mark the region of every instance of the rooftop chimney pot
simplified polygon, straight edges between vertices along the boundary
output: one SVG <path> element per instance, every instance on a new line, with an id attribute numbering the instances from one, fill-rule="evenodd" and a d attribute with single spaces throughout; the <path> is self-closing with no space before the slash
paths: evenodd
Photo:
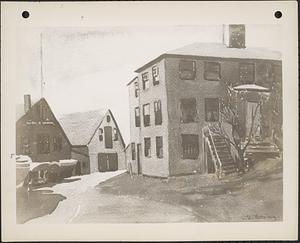
<path id="1" fill-rule="evenodd" d="M 27 95 L 24 95 L 24 112 L 26 113 L 30 110 L 31 106 L 31 96 L 29 94 L 25 94 Z"/>

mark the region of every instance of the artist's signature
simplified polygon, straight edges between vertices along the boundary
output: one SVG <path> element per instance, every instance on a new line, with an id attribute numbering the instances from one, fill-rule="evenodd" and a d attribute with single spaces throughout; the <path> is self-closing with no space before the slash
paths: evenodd
<path id="1" fill-rule="evenodd" d="M 276 216 L 264 215 L 255 214 L 253 215 L 248 215 L 244 216 L 245 219 L 250 220 L 263 220 L 261 219 L 270 220 L 276 220 L 280 219 Z"/>

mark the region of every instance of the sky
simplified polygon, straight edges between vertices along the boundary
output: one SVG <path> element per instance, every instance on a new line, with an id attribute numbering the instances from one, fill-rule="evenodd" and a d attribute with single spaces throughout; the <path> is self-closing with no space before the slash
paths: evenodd
<path id="1" fill-rule="evenodd" d="M 205 25 L 201 26 L 149 26 L 145 27 L 139 26 L 99 27 L 88 28 L 84 27 L 38 28 L 20 28 L 17 48 L 18 58 L 16 89 L 17 103 L 23 104 L 23 94 L 30 94 L 33 101 L 37 101 L 41 96 L 41 72 L 44 79 L 43 94 L 57 118 L 62 114 L 106 108 L 111 109 L 121 130 L 125 143 L 129 142 L 130 131 L 129 120 L 129 105 L 128 92 L 126 84 L 136 75 L 134 71 L 141 66 L 165 52 L 196 42 L 211 42 L 222 43 L 222 25 Z M 246 47 L 263 47 L 277 51 L 281 51 L 281 37 L 279 25 L 246 25 Z M 42 45 L 42 60 L 40 54 Z"/>

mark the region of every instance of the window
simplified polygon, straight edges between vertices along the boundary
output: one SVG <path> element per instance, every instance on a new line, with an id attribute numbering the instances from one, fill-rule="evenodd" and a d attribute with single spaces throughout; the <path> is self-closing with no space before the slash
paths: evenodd
<path id="1" fill-rule="evenodd" d="M 118 139 L 118 130 L 115 128 L 113 129 L 114 133 L 114 141 L 117 141 Z"/>
<path id="2" fill-rule="evenodd" d="M 183 134 L 181 135 L 182 139 L 182 158 L 185 159 L 197 159 L 199 155 L 199 142 L 198 135 L 190 134 Z"/>
<path id="3" fill-rule="evenodd" d="M 29 154 L 30 153 L 30 149 L 29 138 L 27 137 L 22 136 L 21 139 L 21 144 L 20 142 L 21 146 L 21 153 L 25 155 Z"/>
<path id="4" fill-rule="evenodd" d="M 135 144 L 136 143 L 131 143 L 131 152 L 132 160 L 135 160 L 136 158 Z"/>
<path id="5" fill-rule="evenodd" d="M 110 126 L 105 126 L 104 129 L 105 146 L 105 148 L 113 148 L 112 135 L 112 127 Z"/>
<path id="6" fill-rule="evenodd" d="M 106 118 L 108 123 L 111 121 L 111 118 L 108 114 Z"/>
<path id="7" fill-rule="evenodd" d="M 204 69 L 204 79 L 209 80 L 215 81 L 220 80 L 221 77 L 220 72 L 220 64 L 215 62 L 205 62 Z"/>
<path id="8" fill-rule="evenodd" d="M 159 83 L 159 70 L 157 66 L 153 66 L 152 69 L 153 84 L 154 85 L 158 85 Z"/>
<path id="9" fill-rule="evenodd" d="M 149 138 L 144 138 L 144 153 L 145 157 L 151 157 L 151 139 Z"/>
<path id="10" fill-rule="evenodd" d="M 144 90 L 150 89 L 149 88 L 149 81 L 148 72 L 142 74 L 143 89 Z"/>
<path id="11" fill-rule="evenodd" d="M 181 121 L 182 123 L 186 123 L 195 122 L 196 120 L 197 113 L 196 106 L 196 99 L 194 98 L 188 98 L 184 99 L 181 99 L 181 105 L 180 103 L 181 113 Z"/>
<path id="12" fill-rule="evenodd" d="M 254 83 L 254 76 L 255 68 L 254 64 L 248 63 L 241 63 L 240 66 L 239 71 L 240 75 L 240 79 L 241 83 L 246 84 L 250 84 Z"/>
<path id="13" fill-rule="evenodd" d="M 161 105 L 161 101 L 159 100 L 160 101 L 155 101 L 154 104 L 155 121 L 155 125 L 161 125 L 162 123 L 162 114 Z"/>
<path id="14" fill-rule="evenodd" d="M 179 67 L 179 71 L 180 79 L 190 80 L 194 80 L 196 76 L 196 63 L 195 61 L 185 60 L 180 60 Z"/>
<path id="15" fill-rule="evenodd" d="M 59 137 L 53 137 L 53 151 L 61 151 L 62 149 L 62 137 L 58 136 Z"/>
<path id="16" fill-rule="evenodd" d="M 140 127 L 140 111 L 139 107 L 136 107 L 135 110 L 135 125 L 136 127 Z"/>
<path id="17" fill-rule="evenodd" d="M 37 146 L 38 144 L 38 153 L 41 154 L 46 154 L 50 152 L 50 138 L 48 134 L 39 134 L 37 139 L 38 143 Z"/>
<path id="18" fill-rule="evenodd" d="M 156 152 L 157 158 L 163 158 L 163 137 L 161 136 L 157 136 L 156 139 Z"/>
<path id="19" fill-rule="evenodd" d="M 144 125 L 145 127 L 150 126 L 150 104 L 146 104 L 144 105 L 143 106 L 143 117 Z"/>
<path id="20" fill-rule="evenodd" d="M 101 128 L 99 128 L 99 141 L 103 141 L 103 129 Z"/>
<path id="21" fill-rule="evenodd" d="M 135 97 L 138 97 L 139 87 L 138 82 L 135 82 L 134 84 L 134 88 L 135 92 L 134 90 L 135 94 Z"/>
<path id="22" fill-rule="evenodd" d="M 219 102 L 218 98 L 205 98 L 205 121 L 210 122 L 215 122 L 219 121 Z"/>

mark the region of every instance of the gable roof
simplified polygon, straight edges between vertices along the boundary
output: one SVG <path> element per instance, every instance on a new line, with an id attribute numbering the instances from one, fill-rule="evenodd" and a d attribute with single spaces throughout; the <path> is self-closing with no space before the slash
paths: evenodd
<path id="1" fill-rule="evenodd" d="M 209 57 L 214 57 L 228 59 L 251 59 L 268 60 L 272 60 L 281 61 L 281 53 L 277 51 L 271 50 L 264 48 L 253 47 L 239 48 L 230 48 L 225 45 L 221 43 L 205 43 L 197 42 L 192 44 L 184 46 L 180 48 L 169 51 L 163 54 L 144 65 L 136 70 L 135 72 L 140 72 L 149 66 L 150 66 L 162 59 L 162 58 L 170 56 L 170 57 L 175 56 L 188 56 Z"/>
<path id="2" fill-rule="evenodd" d="M 51 107 L 50 106 L 46 100 L 46 99 L 42 97 L 37 101 L 31 105 L 30 110 L 34 109 L 34 107 L 35 107 L 41 103 L 44 103 L 48 108 L 50 112 L 54 119 L 54 122 L 58 125 L 61 130 L 63 135 L 69 144 L 71 145 L 70 141 L 61 125 L 56 117 L 52 111 Z M 28 113 L 28 112 L 26 113 L 20 109 L 21 105 L 19 103 L 16 108 L 16 113 L 17 123 L 21 121 Z"/>
<path id="3" fill-rule="evenodd" d="M 68 114 L 63 115 L 58 119 L 68 137 L 72 145 L 88 145 L 94 136 L 96 132 L 100 126 L 107 113 L 109 113 L 118 131 L 123 147 L 125 147 L 125 143 L 121 134 L 121 132 L 115 119 L 110 109 L 99 109 L 90 111 L 83 112 L 79 112 Z"/>
<path id="4" fill-rule="evenodd" d="M 59 118 L 59 122 L 60 122 L 72 145 L 87 145 L 94 134 L 95 131 L 99 125 L 102 121 L 107 111 L 103 109 L 94 110 L 85 112 L 79 112 L 68 114 L 63 115 Z"/>

